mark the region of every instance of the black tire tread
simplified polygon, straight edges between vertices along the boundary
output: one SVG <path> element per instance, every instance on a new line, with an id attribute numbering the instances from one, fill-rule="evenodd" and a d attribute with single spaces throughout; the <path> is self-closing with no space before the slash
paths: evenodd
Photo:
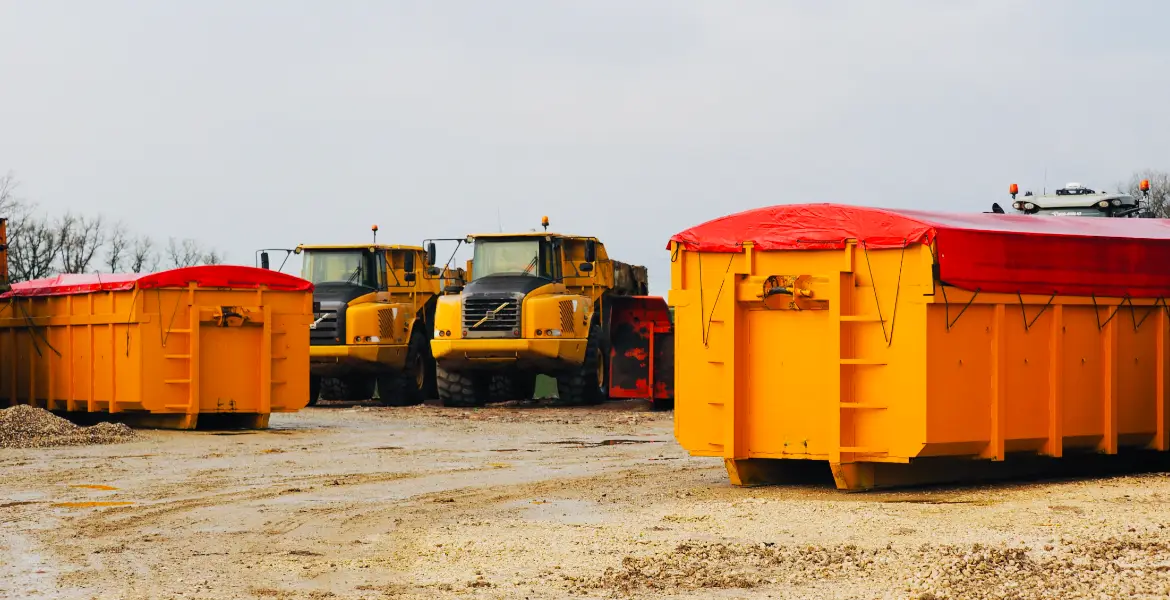
<path id="1" fill-rule="evenodd" d="M 444 406 L 453 407 L 481 407 L 486 404 L 487 388 L 485 379 L 482 375 L 445 370 L 442 366 L 436 366 L 438 396 L 440 401 Z"/>
<path id="2" fill-rule="evenodd" d="M 590 328 L 583 362 L 572 369 L 557 377 L 557 385 L 560 404 L 575 406 L 599 405 L 604 399 L 603 395 L 597 381 L 597 372 L 601 355 L 601 328 L 595 321 Z"/>

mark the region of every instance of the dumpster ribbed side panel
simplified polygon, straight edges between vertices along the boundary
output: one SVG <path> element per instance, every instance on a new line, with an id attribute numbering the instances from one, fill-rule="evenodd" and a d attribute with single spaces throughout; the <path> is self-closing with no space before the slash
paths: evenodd
<path id="1" fill-rule="evenodd" d="M 312 318 L 311 290 L 200 288 L 193 283 L 186 288 L 121 289 L 59 295 L 11 297 L 0 317 L 0 367 L 5 375 L 5 388 L 0 390 L 0 405 L 23 403 L 65 413 L 113 413 L 145 425 L 181 428 L 195 427 L 200 417 L 233 418 L 223 423 L 253 427 L 265 427 L 269 412 L 300 410 L 308 401 L 308 326 Z"/>

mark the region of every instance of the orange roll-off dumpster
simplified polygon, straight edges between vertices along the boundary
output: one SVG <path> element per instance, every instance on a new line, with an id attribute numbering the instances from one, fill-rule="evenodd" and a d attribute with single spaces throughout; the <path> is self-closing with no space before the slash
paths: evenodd
<path id="1" fill-rule="evenodd" d="M 210 424 L 234 427 L 265 428 L 272 412 L 297 411 L 308 403 L 308 326 L 312 320 L 312 284 L 290 275 L 249 267 L 223 265 L 190 267 L 150 274 L 116 275 L 70 275 L 16 284 L 0 299 L 0 405 L 27 404 L 82 417 L 106 412 L 133 425 L 183 429 Z"/>
<path id="2" fill-rule="evenodd" d="M 723 458 L 733 484 L 779 482 L 813 461 L 826 462 L 839 489 L 851 490 L 939 481 L 959 482 L 1004 472 L 1013 465 L 1063 465 L 1097 456 L 1168 450 L 1167 370 L 1170 227 L 1161 219 L 1093 219 L 996 214 L 953 214 L 808 203 L 756 209 L 710 221 L 674 236 L 669 243 L 672 263 L 671 305 L 675 310 L 675 437 L 690 454 Z"/>

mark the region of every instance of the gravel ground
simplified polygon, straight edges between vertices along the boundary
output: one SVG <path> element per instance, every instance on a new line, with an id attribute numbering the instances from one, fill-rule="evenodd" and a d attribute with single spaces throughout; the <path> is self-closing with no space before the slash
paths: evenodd
<path id="1" fill-rule="evenodd" d="M 41 448 L 57 446 L 74 446 L 120 443 L 136 438 L 135 432 L 124 424 L 101 423 L 88 427 L 80 427 L 43 409 L 24 405 L 19 405 L 0 410 L 0 448 Z"/>
<path id="2" fill-rule="evenodd" d="M 634 404 L 589 409 L 503 408 L 468 410 L 430 408 L 317 408 L 273 417 L 274 429 L 261 432 L 140 432 L 137 440 L 114 446 L 0 451 L 0 597 L 44 598 L 515 599 L 586 598 L 969 599 L 1170 598 L 1170 477 L 1159 474 L 1061 481 L 845 494 L 826 484 L 733 489 L 719 461 L 689 457 L 673 442 L 671 414 L 646 412 Z"/>

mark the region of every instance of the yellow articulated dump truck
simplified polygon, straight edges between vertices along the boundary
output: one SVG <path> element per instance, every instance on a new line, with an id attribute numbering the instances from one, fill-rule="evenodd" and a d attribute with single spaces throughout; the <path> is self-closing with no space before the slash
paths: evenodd
<path id="1" fill-rule="evenodd" d="M 294 250 L 303 256 L 301 276 L 314 284 L 314 320 L 310 327 L 310 405 L 319 399 L 364 400 L 377 396 L 382 404 L 395 405 L 417 404 L 435 395 L 434 363 L 429 342 L 433 329 L 436 300 L 446 285 L 462 282 L 462 271 L 424 269 L 422 265 L 435 263 L 421 247 L 377 244 L 350 245 L 301 245 Z M 323 388 L 324 380 L 336 380 L 340 385 Z"/>
<path id="2" fill-rule="evenodd" d="M 456 293 L 447 293 L 438 299 L 431 345 L 436 362 L 438 397 L 445 406 L 481 406 L 490 401 L 533 398 L 536 378 L 540 373 L 556 378 L 559 400 L 566 404 L 594 404 L 609 398 L 644 398 L 657 405 L 673 401 L 673 341 L 670 315 L 664 298 L 646 296 L 648 286 L 646 269 L 610 259 L 603 245 L 596 238 L 549 233 L 547 216 L 543 232 L 474 235 L 458 241 L 473 244 L 473 257 L 468 266 L 469 283 Z"/>

